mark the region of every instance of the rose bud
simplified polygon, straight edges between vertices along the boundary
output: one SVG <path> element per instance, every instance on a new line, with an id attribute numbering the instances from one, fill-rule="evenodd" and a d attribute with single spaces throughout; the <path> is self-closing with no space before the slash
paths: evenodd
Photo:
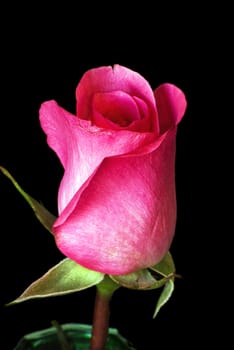
<path id="1" fill-rule="evenodd" d="M 75 116 L 65 110 L 52 100 L 42 103 L 40 110 L 40 123 L 47 136 L 48 145 L 55 151 L 65 169 L 58 193 L 58 217 L 53 226 L 53 232 L 57 246 L 62 253 L 79 264 L 90 269 L 113 275 L 125 274 L 157 264 L 169 249 L 175 232 L 176 218 L 175 166 L 176 136 L 177 126 L 186 111 L 186 100 L 182 91 L 174 85 L 166 83 L 161 85 L 153 91 L 147 81 L 138 73 L 120 65 L 112 67 L 101 67 L 88 70 L 81 79 L 76 89 L 77 111 Z"/>

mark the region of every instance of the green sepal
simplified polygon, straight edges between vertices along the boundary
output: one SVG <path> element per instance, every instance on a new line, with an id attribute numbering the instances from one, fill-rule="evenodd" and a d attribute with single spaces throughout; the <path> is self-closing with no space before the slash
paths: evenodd
<path id="1" fill-rule="evenodd" d="M 109 275 L 112 280 L 123 287 L 131 289 L 141 290 L 145 290 L 152 289 L 152 285 L 153 286 L 157 283 L 156 279 L 152 276 L 151 272 L 147 269 L 142 269 L 132 273 L 124 275 Z"/>
<path id="2" fill-rule="evenodd" d="M 34 282 L 16 299 L 8 304 L 9 305 L 19 303 L 30 299 L 47 297 L 63 295 L 72 293 L 80 291 L 96 285 L 102 281 L 105 275 L 102 273 L 87 269 L 73 261 L 67 258 L 66 258 L 46 272 L 43 276 Z"/>
<path id="3" fill-rule="evenodd" d="M 115 282 L 119 284 L 124 287 L 131 289 L 143 290 L 156 289 L 162 287 L 170 279 L 174 279 L 175 267 L 171 254 L 168 252 L 162 260 L 158 264 L 151 267 L 147 269 L 142 269 L 129 274 L 123 275 L 110 275 L 110 278 Z"/>
<path id="4" fill-rule="evenodd" d="M 157 264 L 149 268 L 164 278 L 160 281 L 164 280 L 165 282 L 163 283 L 164 287 L 158 299 L 153 317 L 154 318 L 156 317 L 159 311 L 163 305 L 165 305 L 170 298 L 174 290 L 174 285 L 175 273 L 176 271 L 174 262 L 171 253 L 168 251 L 167 253 L 161 261 Z"/>
<path id="5" fill-rule="evenodd" d="M 169 279 L 173 277 L 173 274 L 158 279 L 155 277 L 153 272 L 148 269 L 142 269 L 133 273 L 125 275 L 109 275 L 112 280 L 117 283 L 123 287 L 131 289 L 141 290 L 145 290 L 156 289 L 162 287 L 168 280 Z"/>
<path id="6" fill-rule="evenodd" d="M 172 256 L 169 250 L 162 260 L 157 264 L 146 269 L 142 269 L 126 275 L 108 275 L 112 280 L 122 286 L 130 289 L 145 290 L 150 290 L 159 288 L 164 287 L 158 299 L 155 311 L 153 317 L 155 318 L 162 306 L 168 301 L 172 294 L 174 289 L 175 265 Z"/>
<path id="7" fill-rule="evenodd" d="M 174 281 L 173 279 L 169 279 L 165 284 L 163 290 L 160 295 L 157 302 L 155 311 L 153 315 L 153 317 L 154 319 L 157 315 L 162 306 L 169 300 L 174 290 Z"/>
<path id="8" fill-rule="evenodd" d="M 52 233 L 52 226 L 56 219 L 56 217 L 48 211 L 45 207 L 32 197 L 23 190 L 12 176 L 4 167 L 0 167 L 0 169 L 5 176 L 10 180 L 15 187 L 28 203 L 33 210 L 36 216 L 41 223 L 48 231 Z"/>
<path id="9" fill-rule="evenodd" d="M 168 251 L 166 255 L 164 257 L 159 263 L 155 265 L 150 267 L 150 269 L 162 276 L 167 277 L 170 275 L 175 273 L 175 266 L 171 253 Z"/>

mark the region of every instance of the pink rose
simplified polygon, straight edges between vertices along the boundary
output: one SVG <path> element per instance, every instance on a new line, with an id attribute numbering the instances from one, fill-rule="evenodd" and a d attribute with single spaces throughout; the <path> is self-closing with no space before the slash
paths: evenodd
<path id="1" fill-rule="evenodd" d="M 58 207 L 59 215 L 53 227 L 53 231 L 57 246 L 65 256 L 90 269 L 113 275 L 130 273 L 136 270 L 154 265 L 161 260 L 170 247 L 175 231 L 176 218 L 175 163 L 176 134 L 177 126 L 184 114 L 186 107 L 186 100 L 182 90 L 171 84 L 162 84 L 154 92 L 147 81 L 138 73 L 120 65 L 112 67 L 101 67 L 89 70 L 83 76 L 76 89 L 77 109 L 76 116 L 63 109 L 54 101 L 48 101 L 42 104 L 40 110 L 40 121 L 49 145 L 57 154 L 65 170 L 58 194 Z"/>

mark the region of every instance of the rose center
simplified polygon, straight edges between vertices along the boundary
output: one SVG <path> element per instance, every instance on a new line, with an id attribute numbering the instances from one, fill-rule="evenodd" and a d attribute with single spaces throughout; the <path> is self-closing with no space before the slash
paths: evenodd
<path id="1" fill-rule="evenodd" d="M 96 93 L 93 98 L 93 108 L 94 112 L 99 114 L 101 118 L 102 117 L 109 120 L 114 123 L 122 127 L 125 127 L 129 125 L 134 121 L 142 119 L 141 113 L 139 110 L 138 105 L 133 97 L 126 93 L 121 91 L 113 91 L 115 92 L 101 93 Z"/>

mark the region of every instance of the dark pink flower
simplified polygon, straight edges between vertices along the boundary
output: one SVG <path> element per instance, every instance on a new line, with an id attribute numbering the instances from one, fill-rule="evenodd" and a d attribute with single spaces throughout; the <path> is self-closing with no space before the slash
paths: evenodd
<path id="1" fill-rule="evenodd" d="M 59 215 L 53 227 L 57 247 L 69 258 L 90 269 L 110 274 L 126 274 L 158 263 L 169 249 L 174 235 L 176 220 L 175 163 L 176 133 L 177 125 L 183 116 L 186 108 L 186 100 L 182 90 L 171 84 L 162 84 L 154 92 L 147 81 L 138 73 L 120 65 L 112 67 L 101 67 L 89 70 L 83 76 L 76 89 L 77 115 L 73 115 L 60 107 L 55 101 L 49 101 L 42 104 L 40 110 L 40 123 L 48 138 L 48 144 L 57 154 L 65 170 L 58 194 L 58 207 Z"/>

